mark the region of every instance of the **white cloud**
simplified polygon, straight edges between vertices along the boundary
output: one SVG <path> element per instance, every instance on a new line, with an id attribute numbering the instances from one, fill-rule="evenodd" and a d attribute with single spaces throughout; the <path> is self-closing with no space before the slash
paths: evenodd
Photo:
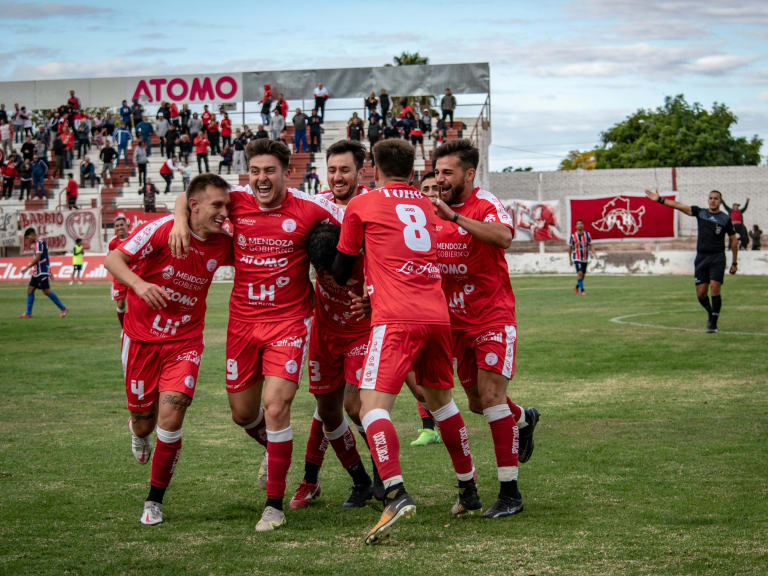
<path id="1" fill-rule="evenodd" d="M 85 16 L 101 16 L 115 14 L 114 9 L 82 4 L 68 4 L 56 3 L 41 5 L 41 4 L 18 2 L 0 2 L 0 18 L 7 19 L 30 19 L 39 20 L 47 18 L 60 17 Z"/>
<path id="2" fill-rule="evenodd" d="M 686 70 L 695 73 L 710 75 L 721 75 L 733 72 L 737 69 L 757 60 L 757 56 L 718 55 L 711 55 L 698 58 L 687 63 L 682 67 Z"/>

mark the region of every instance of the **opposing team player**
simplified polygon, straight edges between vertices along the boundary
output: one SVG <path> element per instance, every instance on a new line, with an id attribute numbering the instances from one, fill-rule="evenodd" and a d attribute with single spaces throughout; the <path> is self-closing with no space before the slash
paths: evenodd
<path id="1" fill-rule="evenodd" d="M 584 278 L 587 270 L 589 254 L 591 253 L 594 258 L 597 258 L 592 242 L 591 235 L 584 230 L 583 220 L 579 219 L 575 222 L 576 230 L 571 236 L 569 240 L 569 257 L 577 272 L 577 282 L 574 289 L 575 293 L 585 295 Z"/>
<path id="2" fill-rule="evenodd" d="M 19 318 L 31 318 L 33 306 L 35 298 L 35 290 L 40 289 L 60 310 L 60 317 L 63 318 L 67 315 L 68 310 L 61 302 L 55 293 L 51 291 L 49 279 L 52 275 L 50 268 L 50 262 L 47 244 L 44 239 L 38 237 L 35 228 L 29 228 L 25 230 L 24 236 L 25 240 L 33 246 L 34 256 L 32 262 L 20 270 L 23 275 L 27 270 L 34 268 L 34 272 L 31 276 L 27 291 L 27 300 L 25 313 L 19 316 Z"/>
<path id="3" fill-rule="evenodd" d="M 255 531 L 271 531 L 285 524 L 283 501 L 293 448 L 293 434 L 290 421 L 291 405 L 301 378 L 307 351 L 313 304 L 306 239 L 318 224 L 328 222 L 341 225 L 342 211 L 329 200 L 287 188 L 286 181 L 290 174 L 290 151 L 282 142 L 260 139 L 250 142 L 246 148 L 250 184 L 230 190 L 230 217 L 233 227 L 235 258 L 235 277 L 231 298 L 226 350 L 226 378 L 228 397 L 233 420 L 256 439 L 266 426 L 267 448 L 267 501 Z M 188 236 L 183 216 L 187 210 L 184 204 L 176 201 L 175 235 L 171 242 L 174 251 L 181 250 Z"/>
<path id="4" fill-rule="evenodd" d="M 111 291 L 111 297 L 116 305 L 116 314 L 122 328 L 123 325 L 126 307 L 127 286 L 114 279 L 112 284 Z M 114 230 L 115 236 L 109 241 L 108 252 L 112 252 L 127 238 L 129 233 L 127 220 L 124 215 L 120 214 L 114 219 Z"/>
<path id="5" fill-rule="evenodd" d="M 442 221 L 437 231 L 437 255 L 443 278 L 443 287 L 449 304 L 453 341 L 453 355 L 456 360 L 458 375 L 468 397 L 470 410 L 484 415 L 490 427 L 497 463 L 497 471 L 500 488 L 497 501 L 482 516 L 493 518 L 514 514 L 523 510 L 523 500 L 518 488 L 518 461 L 527 461 L 533 449 L 533 431 L 540 415 L 534 407 L 524 411 L 507 397 L 508 384 L 514 373 L 517 336 L 515 302 L 504 251 L 512 242 L 514 231 L 512 220 L 499 200 L 492 193 L 473 186 L 480 154 L 468 139 L 448 141 L 435 152 L 435 174 L 441 193 L 434 201 Z M 460 501 L 452 512 L 464 514 Z M 525 438 L 518 438 L 518 428 L 525 430 Z M 518 443 L 521 449 L 518 457 Z"/>
<path id="6" fill-rule="evenodd" d="M 689 206 L 671 199 L 666 199 L 655 191 L 645 190 L 647 196 L 652 200 L 680 211 L 685 214 L 696 218 L 698 227 L 697 248 L 694 271 L 697 297 L 701 306 L 708 312 L 706 327 L 708 333 L 718 333 L 717 325 L 722 304 L 721 289 L 724 278 L 726 264 L 725 249 L 725 235 L 729 235 L 729 246 L 732 253 L 732 262 L 728 272 L 732 275 L 736 274 L 738 267 L 737 262 L 739 246 L 739 240 L 729 214 L 721 211 L 722 195 L 718 190 L 712 190 L 708 196 L 708 208 L 704 209 L 697 206 Z"/>
<path id="7" fill-rule="evenodd" d="M 221 265 L 231 264 L 233 255 L 231 238 L 219 232 L 228 212 L 228 183 L 216 175 L 203 173 L 192 180 L 184 196 L 189 205 L 191 238 L 188 257 L 182 258 L 172 257 L 167 242 L 174 219 L 170 215 L 149 223 L 137 230 L 117 249 L 108 254 L 104 264 L 114 277 L 128 287 L 128 311 L 125 317 L 122 356 L 130 418 L 129 425 L 133 455 L 142 464 L 148 461 L 152 451 L 149 435 L 156 428 L 156 442 L 152 464 L 150 488 L 140 520 L 143 525 L 154 525 L 163 522 L 162 502 L 179 458 L 182 444 L 182 425 L 186 410 L 191 403 L 196 388 L 200 363 L 204 347 L 203 333 L 207 294 L 216 269 Z"/>
<path id="8" fill-rule="evenodd" d="M 323 463 L 325 451 L 330 443 L 340 461 L 353 480 L 353 489 L 342 507 L 363 507 L 372 496 L 372 483 L 361 461 L 354 436 L 344 416 L 345 402 L 353 423 L 364 438 L 364 432 L 359 420 L 359 381 L 370 331 L 370 319 L 361 315 L 355 305 L 366 292 L 361 260 L 357 264 L 353 276 L 345 286 L 339 286 L 333 279 L 331 272 L 340 230 L 337 226 L 329 224 L 317 227 L 310 235 L 308 248 L 309 256 L 316 271 L 316 293 L 317 301 L 314 311 L 309 347 L 309 391 L 315 396 L 317 407 L 311 425 L 305 453 L 305 474 L 289 504 L 292 509 L 304 508 L 320 494 L 319 471 Z M 356 196 L 367 191 L 357 183 L 367 152 L 359 141 L 343 140 L 330 145 L 326 153 L 329 190 L 320 195 L 342 209 Z"/>
<path id="9" fill-rule="evenodd" d="M 358 256 L 364 244 L 365 276 L 372 306 L 371 331 L 360 387 L 362 422 L 375 463 L 385 488 L 385 507 L 380 519 L 365 538 L 366 544 L 372 544 L 386 536 L 398 520 L 412 516 L 417 507 L 405 489 L 399 456 L 399 439 L 390 418 L 391 409 L 409 371 L 414 370 L 419 376 L 429 408 L 440 427 L 442 439 L 450 454 L 459 483 L 459 501 L 466 510 L 479 510 L 482 505 L 477 495 L 467 430 L 461 415 L 451 396 L 453 381 L 450 353 L 450 320 L 437 261 L 434 205 L 409 183 L 413 173 L 414 148 L 404 140 L 390 139 L 377 143 L 374 149 L 376 189 L 353 199 L 346 210 L 333 271 L 335 281 L 342 286 L 352 277 Z"/>

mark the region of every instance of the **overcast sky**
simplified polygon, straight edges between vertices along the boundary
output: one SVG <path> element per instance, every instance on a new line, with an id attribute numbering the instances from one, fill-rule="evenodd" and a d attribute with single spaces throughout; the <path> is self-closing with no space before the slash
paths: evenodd
<path id="1" fill-rule="evenodd" d="M 571 148 L 588 149 L 598 144 L 600 133 L 638 109 L 660 106 L 665 96 L 681 93 L 709 109 L 714 101 L 725 103 L 740 118 L 735 135 L 768 137 L 768 0 L 710 2 L 705 0 L 603 0 L 516 2 L 510 0 L 347 2 L 224 2 L 164 1 L 83 2 L 0 2 L 0 80 L 238 71 L 384 65 L 402 51 L 418 51 L 433 63 L 490 62 L 493 121 L 492 170 L 512 165 L 552 171 Z"/>

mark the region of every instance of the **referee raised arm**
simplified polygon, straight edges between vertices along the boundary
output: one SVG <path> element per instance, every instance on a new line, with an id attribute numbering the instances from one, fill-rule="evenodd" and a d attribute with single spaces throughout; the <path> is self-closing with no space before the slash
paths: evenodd
<path id="1" fill-rule="evenodd" d="M 725 250 L 725 234 L 728 234 L 730 249 L 733 256 L 729 274 L 736 274 L 739 243 L 730 216 L 720 210 L 722 203 L 722 194 L 715 189 L 709 193 L 707 210 L 696 206 L 689 206 L 661 196 L 655 191 L 645 190 L 646 195 L 652 200 L 678 210 L 697 219 L 698 230 L 697 245 L 697 253 L 695 261 L 695 279 L 697 296 L 700 304 L 708 311 L 707 332 L 714 333 L 718 331 L 717 325 L 722 303 L 720 294 L 726 265 Z M 709 297 L 711 291 L 711 304 Z"/>

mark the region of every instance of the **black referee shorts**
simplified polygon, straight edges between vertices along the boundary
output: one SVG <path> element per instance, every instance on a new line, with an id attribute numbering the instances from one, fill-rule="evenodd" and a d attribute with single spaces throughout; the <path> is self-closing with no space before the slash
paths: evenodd
<path id="1" fill-rule="evenodd" d="M 724 279 L 726 263 L 726 257 L 724 252 L 713 254 L 697 254 L 694 265 L 695 267 L 695 281 L 696 285 L 707 283 L 714 281 L 722 284 Z"/>

